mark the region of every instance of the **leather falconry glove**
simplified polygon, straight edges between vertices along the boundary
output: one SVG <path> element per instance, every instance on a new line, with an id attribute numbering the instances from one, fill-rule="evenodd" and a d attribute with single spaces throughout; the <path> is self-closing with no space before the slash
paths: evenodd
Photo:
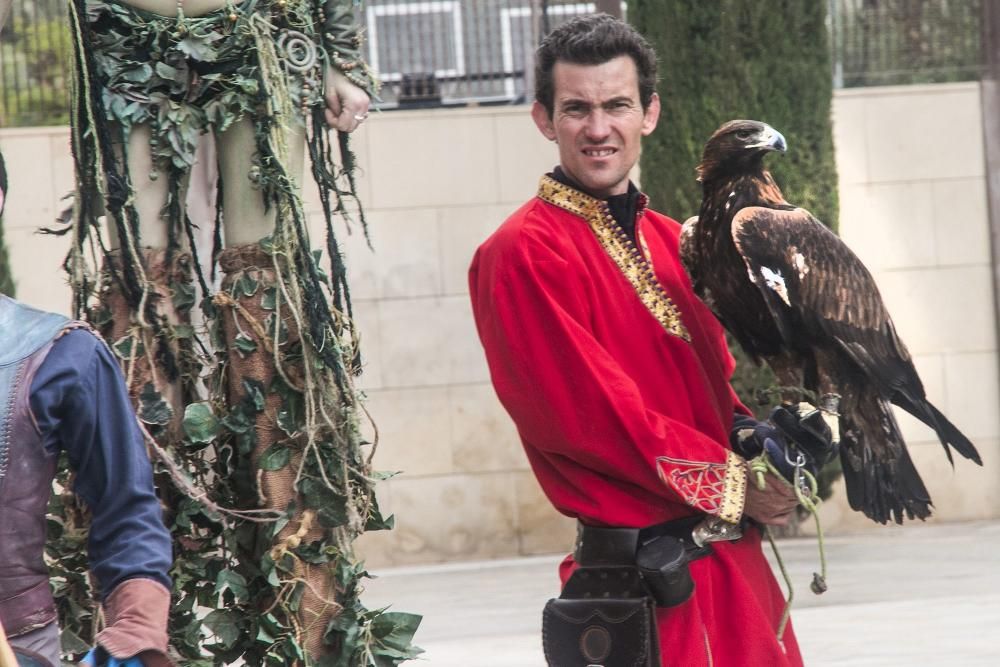
<path id="1" fill-rule="evenodd" d="M 790 482 L 794 480 L 796 468 L 800 461 L 803 468 L 815 476 L 821 468 L 838 454 L 839 446 L 833 443 L 830 428 L 823 419 L 820 411 L 808 403 L 801 403 L 797 406 L 785 405 L 774 408 L 768 420 L 764 423 L 743 414 L 736 414 L 730 434 L 730 443 L 735 451 L 748 459 L 754 458 L 766 451 L 776 469 Z"/>
<path id="2" fill-rule="evenodd" d="M 98 647 L 91 653 L 94 667 L 137 667 L 173 667 L 173 663 L 167 656 L 167 624 L 170 601 L 170 591 L 161 584 L 150 579 L 136 578 L 124 581 L 114 588 L 103 604 L 107 625 L 96 637 Z"/>

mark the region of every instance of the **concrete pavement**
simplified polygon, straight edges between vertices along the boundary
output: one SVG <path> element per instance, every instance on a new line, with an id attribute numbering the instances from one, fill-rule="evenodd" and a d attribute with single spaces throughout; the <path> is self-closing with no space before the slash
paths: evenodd
<path id="1" fill-rule="evenodd" d="M 792 618 L 807 666 L 1000 667 L 1000 521 L 966 523 L 893 526 L 869 532 L 826 538 L 829 592 L 817 597 L 808 590 L 811 573 L 820 567 L 814 538 L 785 539 L 778 546 L 792 577 L 796 595 Z M 545 601 L 557 593 L 556 567 L 561 555 L 508 560 L 389 569 L 374 572 L 379 578 L 369 583 L 363 599 L 370 608 L 391 604 L 393 609 L 425 615 L 415 642 L 426 650 L 423 663 L 438 667 L 545 667 L 540 645 L 540 616 Z"/>

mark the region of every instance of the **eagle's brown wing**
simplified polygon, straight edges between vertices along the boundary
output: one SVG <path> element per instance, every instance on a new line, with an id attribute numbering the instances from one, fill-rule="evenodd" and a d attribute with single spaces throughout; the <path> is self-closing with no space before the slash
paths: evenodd
<path id="1" fill-rule="evenodd" d="M 685 221 L 682 227 L 679 237 L 679 254 L 682 265 L 687 273 L 697 293 L 700 283 L 699 275 L 697 271 L 697 255 L 695 247 L 695 238 L 697 234 L 698 216 L 692 216 Z"/>
<path id="2" fill-rule="evenodd" d="M 764 207 L 746 207 L 735 214 L 731 228 L 734 242 L 746 265 L 750 277 L 764 297 L 788 347 L 840 349 L 862 372 L 868 384 L 884 400 L 891 401 L 935 429 L 950 459 L 949 443 L 965 457 L 977 462 L 982 461 L 974 446 L 940 411 L 927 401 L 924 389 L 907 350 L 897 334 L 871 274 L 849 247 L 804 209 L 777 210 Z"/>
<path id="3" fill-rule="evenodd" d="M 746 207 L 735 214 L 732 225 L 733 240 L 746 265 L 750 278 L 761 292 L 787 344 L 792 347 L 835 346 L 844 351 L 864 372 L 886 398 L 901 390 L 914 394 L 911 398 L 924 397 L 924 391 L 905 346 L 897 335 L 872 276 L 856 255 L 834 234 L 804 209 L 778 210 L 762 207 Z"/>

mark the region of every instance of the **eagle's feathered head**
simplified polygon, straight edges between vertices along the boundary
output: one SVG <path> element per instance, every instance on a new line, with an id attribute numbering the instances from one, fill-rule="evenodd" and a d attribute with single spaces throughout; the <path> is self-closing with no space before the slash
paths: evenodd
<path id="1" fill-rule="evenodd" d="M 715 176 L 735 171 L 743 171 L 759 168 L 761 160 L 766 153 L 772 151 L 784 152 L 787 145 L 782 134 L 765 123 L 752 120 L 732 120 L 721 126 L 711 137 L 705 146 L 701 162 L 697 167 L 698 181 L 710 180 Z"/>

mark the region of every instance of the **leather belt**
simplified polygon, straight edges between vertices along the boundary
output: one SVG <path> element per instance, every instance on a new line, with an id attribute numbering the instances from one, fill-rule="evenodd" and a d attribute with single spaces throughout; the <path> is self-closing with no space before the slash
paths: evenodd
<path id="1" fill-rule="evenodd" d="M 709 545 L 699 546 L 694 543 L 691 530 L 704 519 L 705 515 L 694 515 L 642 528 L 609 528 L 590 526 L 578 521 L 578 530 L 573 559 L 580 565 L 593 566 L 606 566 L 635 565 L 636 554 L 640 547 L 660 537 L 670 536 L 682 541 L 689 562 L 713 553 Z"/>

